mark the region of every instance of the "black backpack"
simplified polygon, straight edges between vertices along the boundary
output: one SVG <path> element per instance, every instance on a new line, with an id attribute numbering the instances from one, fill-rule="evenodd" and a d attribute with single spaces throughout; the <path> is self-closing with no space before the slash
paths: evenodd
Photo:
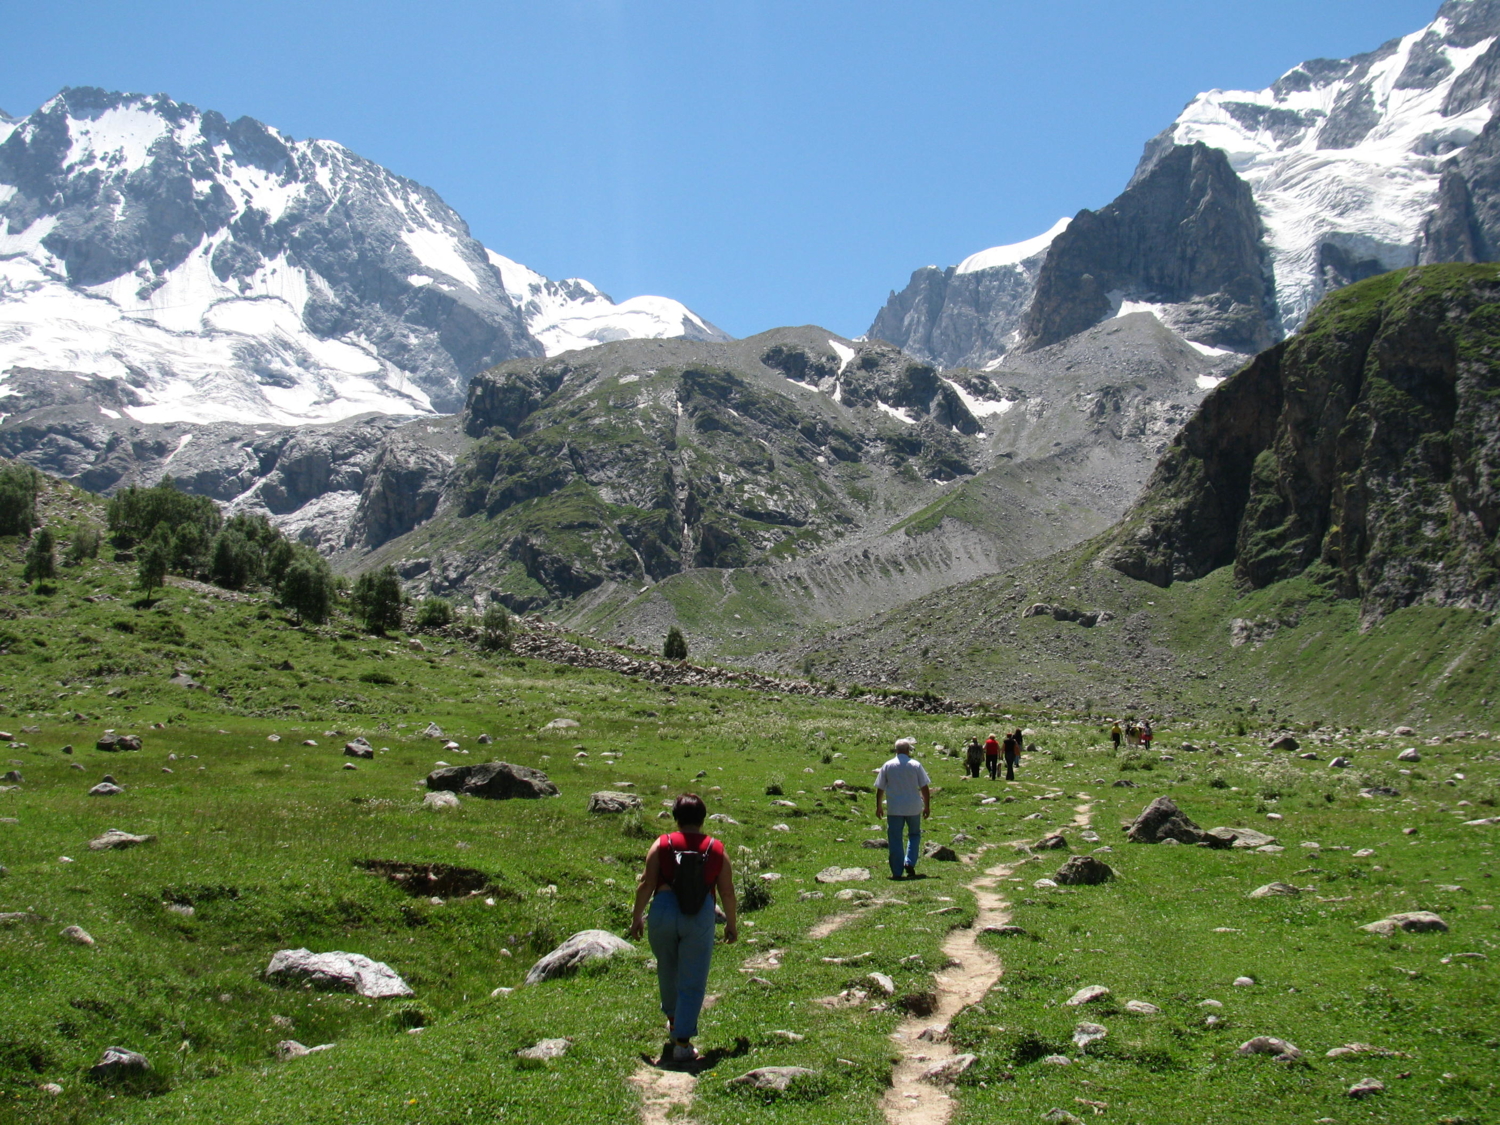
<path id="1" fill-rule="evenodd" d="M 676 871 L 672 885 L 680 911 L 685 915 L 694 916 L 699 912 L 708 896 L 709 889 L 705 877 L 705 856 L 713 841 L 711 837 L 704 836 L 699 848 L 679 849 L 671 845 L 671 836 L 668 835 L 668 844 L 672 851 L 676 865 Z M 684 833 L 684 844 L 688 842 Z"/>

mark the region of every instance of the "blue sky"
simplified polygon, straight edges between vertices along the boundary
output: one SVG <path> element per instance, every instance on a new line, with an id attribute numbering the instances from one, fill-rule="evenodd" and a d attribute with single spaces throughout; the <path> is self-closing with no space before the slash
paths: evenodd
<path id="1" fill-rule="evenodd" d="M 1106 204 L 1124 185 L 1143 147 L 1200 89 L 1262 87 L 1304 58 L 1356 54 L 1430 22 L 1438 0 L 1133 0 L 943 0 L 937 3 L 836 0 L 431 0 L 427 4 L 340 0 L 125 4 L 75 0 L 21 4 L 4 2 L 0 107 L 22 116 L 67 84 L 161 93 L 235 117 L 246 113 L 299 138 L 328 137 L 440 192 L 485 244 L 552 277 L 584 276 L 617 298 L 652 292 L 678 298 L 737 336 L 784 324 L 818 323 L 848 336 L 863 333 L 889 292 L 923 264 L 953 264 L 975 250 L 1036 235 L 1061 215 Z"/>

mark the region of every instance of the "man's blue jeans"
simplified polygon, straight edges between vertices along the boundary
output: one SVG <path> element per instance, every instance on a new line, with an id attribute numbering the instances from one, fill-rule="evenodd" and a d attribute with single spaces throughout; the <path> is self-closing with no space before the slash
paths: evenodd
<path id="1" fill-rule="evenodd" d="M 647 922 L 649 944 L 656 957 L 661 1009 L 673 1022 L 673 1037 L 687 1039 L 696 1035 L 699 1015 L 704 999 L 715 935 L 715 902 L 712 896 L 706 897 L 696 915 L 686 915 L 680 909 L 674 892 L 668 887 L 657 891 L 651 902 Z"/>
<path id="2" fill-rule="evenodd" d="M 921 836 L 921 815 L 902 816 L 890 815 L 887 819 L 887 823 L 890 867 L 893 877 L 899 877 L 903 872 L 903 866 L 915 867 L 919 857 L 919 848 Z M 908 839 L 903 853 L 902 839 L 903 827 L 906 831 Z"/>

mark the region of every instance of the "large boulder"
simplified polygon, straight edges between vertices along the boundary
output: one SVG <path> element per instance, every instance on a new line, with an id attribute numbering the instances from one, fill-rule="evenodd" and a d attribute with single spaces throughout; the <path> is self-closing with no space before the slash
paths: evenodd
<path id="1" fill-rule="evenodd" d="M 597 814 L 611 814 L 622 813 L 642 807 L 642 800 L 638 795 L 616 791 L 599 791 L 590 795 L 587 804 L 587 812 Z"/>
<path id="2" fill-rule="evenodd" d="M 399 975 L 385 963 L 374 961 L 362 955 L 338 951 L 316 954 L 304 948 L 281 950 L 275 953 L 264 975 L 266 979 L 279 983 L 306 983 L 317 989 L 329 991 L 352 992 L 371 998 L 409 997 L 415 994 Z"/>
<path id="3" fill-rule="evenodd" d="M 586 961 L 611 957 L 619 953 L 633 951 L 630 943 L 605 930 L 588 930 L 574 934 L 559 946 L 536 962 L 527 974 L 524 983 L 530 985 L 554 979 L 570 973 Z"/>
<path id="4" fill-rule="evenodd" d="M 131 735 L 121 735 L 110 732 L 100 737 L 96 743 L 96 748 L 103 752 L 138 751 L 142 749 L 142 741 L 139 736 Z"/>
<path id="5" fill-rule="evenodd" d="M 427 789 L 456 792 L 487 799 L 530 799 L 559 796 L 559 790 L 542 771 L 499 761 L 487 763 L 447 767 L 434 770 L 426 779 Z"/>
<path id="6" fill-rule="evenodd" d="M 1159 843 L 1169 839 L 1184 844 L 1205 844 L 1212 847 L 1230 847 L 1232 842 L 1212 836 L 1184 814 L 1169 797 L 1161 796 L 1152 801 L 1133 822 L 1127 832 L 1127 839 L 1137 843 Z"/>
<path id="7" fill-rule="evenodd" d="M 1078 855 L 1072 857 L 1061 866 L 1053 877 L 1056 883 L 1063 885 L 1097 885 L 1114 879 L 1115 873 L 1110 866 L 1092 856 Z"/>

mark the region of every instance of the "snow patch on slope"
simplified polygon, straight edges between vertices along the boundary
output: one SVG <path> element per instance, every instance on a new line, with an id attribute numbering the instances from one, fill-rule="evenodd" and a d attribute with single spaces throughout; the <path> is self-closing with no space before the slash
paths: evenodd
<path id="1" fill-rule="evenodd" d="M 1062 217 L 1050 229 L 1042 234 L 1018 243 L 990 248 L 966 257 L 955 269 L 956 276 L 999 267 L 1017 265 L 1047 250 L 1051 244 L 1071 223 L 1071 217 Z"/>
<path id="2" fill-rule="evenodd" d="M 490 263 L 498 272 L 505 289 L 522 313 L 530 333 L 541 342 L 548 356 L 619 340 L 680 338 L 719 342 L 728 341 L 731 337 L 672 298 L 642 295 L 617 303 L 586 280 L 574 278 L 556 282 L 492 250 L 486 251 Z"/>

